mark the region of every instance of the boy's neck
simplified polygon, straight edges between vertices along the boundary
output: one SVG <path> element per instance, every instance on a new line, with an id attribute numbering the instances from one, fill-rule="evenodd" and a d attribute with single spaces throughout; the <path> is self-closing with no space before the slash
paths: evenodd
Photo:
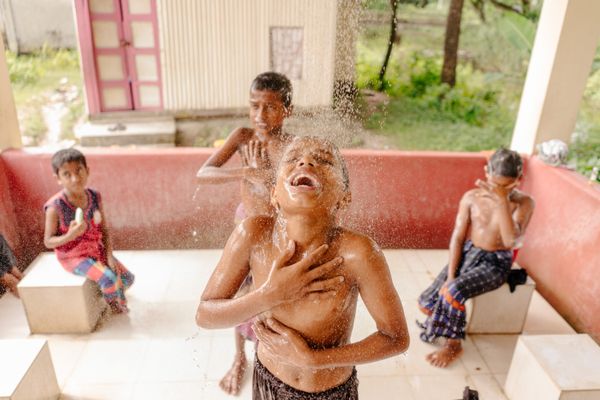
<path id="1" fill-rule="evenodd" d="M 284 136 L 283 130 L 283 126 L 278 127 L 274 128 L 273 129 L 265 133 L 260 133 L 259 131 L 255 131 L 257 136 L 261 139 L 263 139 L 263 140 L 275 137 L 280 137 Z"/>
<path id="2" fill-rule="evenodd" d="M 329 242 L 336 226 L 335 221 L 335 216 L 330 214 L 304 214 L 284 215 L 284 213 L 279 213 L 276 222 L 276 233 L 280 241 L 281 248 L 285 248 L 290 239 L 296 243 L 296 250 L 301 252 L 315 249 L 320 246 Z"/>

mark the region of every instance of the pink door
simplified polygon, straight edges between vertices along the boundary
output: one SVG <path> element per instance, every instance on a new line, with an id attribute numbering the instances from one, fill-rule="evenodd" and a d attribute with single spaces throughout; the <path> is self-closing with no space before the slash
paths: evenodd
<path id="1" fill-rule="evenodd" d="M 156 0 L 81 0 L 77 9 L 84 70 L 85 80 L 90 112 L 136 110 L 162 110 L 162 103 L 156 6 Z M 86 30 L 85 22 L 89 22 L 89 44 L 81 33 Z M 87 12 L 87 19 L 83 17 L 79 14 Z M 91 49 L 84 49 L 86 43 Z M 86 62 L 86 56 L 93 59 Z"/>

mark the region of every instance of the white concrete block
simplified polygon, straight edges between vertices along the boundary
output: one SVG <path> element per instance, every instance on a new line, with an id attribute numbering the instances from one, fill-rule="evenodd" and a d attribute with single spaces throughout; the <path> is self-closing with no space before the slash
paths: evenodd
<path id="1" fill-rule="evenodd" d="M 600 399 L 600 348 L 588 334 L 571 334 L 567 335 L 542 335 L 520 336 L 512 359 L 505 385 L 505 392 L 510 400 L 529 400 L 533 399 L 556 400 L 589 400 Z"/>
<path id="2" fill-rule="evenodd" d="M 498 334 L 521 333 L 524 325 L 532 296 L 535 290 L 535 283 L 529 276 L 525 284 L 517 286 L 515 291 L 511 294 L 508 284 L 504 284 L 500 288 L 468 300 L 466 303 L 468 323 L 466 329 L 468 333 L 475 334 Z"/>
<path id="3" fill-rule="evenodd" d="M 87 333 L 93 331 L 100 317 L 106 306 L 96 283 L 83 277 L 72 274 L 63 269 L 59 263 L 54 253 L 42 253 L 35 259 L 26 272 L 25 276 L 18 285 L 19 292 L 26 314 L 31 333 Z"/>
<path id="4" fill-rule="evenodd" d="M 13 340 L 0 340 L 0 353 L 2 360 L 0 364 L 0 400 L 46 400 L 57 399 L 60 393 L 47 342 L 42 339 L 15 339 Z"/>

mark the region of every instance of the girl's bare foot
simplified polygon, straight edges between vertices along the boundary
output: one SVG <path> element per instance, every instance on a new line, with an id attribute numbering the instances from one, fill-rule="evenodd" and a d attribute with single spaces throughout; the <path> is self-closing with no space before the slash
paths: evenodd
<path id="1" fill-rule="evenodd" d="M 247 367 L 247 361 L 244 352 L 238 352 L 235 357 L 232 367 L 230 369 L 222 379 L 219 384 L 222 390 L 231 395 L 238 395 L 240 390 L 241 386 Z"/>
<path id="2" fill-rule="evenodd" d="M 460 340 L 452 339 L 448 339 L 446 343 L 443 348 L 430 354 L 426 356 L 427 361 L 429 361 L 431 365 L 441 368 L 445 368 L 447 366 L 461 355 L 463 351 L 462 346 Z"/>

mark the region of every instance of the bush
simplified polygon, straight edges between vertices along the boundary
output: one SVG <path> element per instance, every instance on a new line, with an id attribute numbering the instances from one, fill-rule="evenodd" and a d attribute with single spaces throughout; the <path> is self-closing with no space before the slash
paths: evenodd
<path id="1" fill-rule="evenodd" d="M 41 77 L 43 72 L 38 59 L 36 57 L 28 56 L 18 56 L 11 52 L 6 51 L 5 54 L 7 62 L 10 80 L 13 84 L 22 85 L 28 85 L 35 84 Z"/>
<path id="2" fill-rule="evenodd" d="M 412 53 L 406 65 L 401 65 L 397 62 L 390 63 L 382 89 L 392 98 L 404 98 L 417 99 L 424 107 L 441 114 L 448 120 L 456 122 L 461 121 L 473 126 L 483 126 L 489 115 L 497 111 L 497 92 L 490 83 L 485 81 L 481 73 L 473 70 L 469 65 L 461 65 L 458 69 L 457 85 L 453 88 L 441 83 L 440 73 L 442 66 L 442 57 L 427 57 L 419 53 Z M 378 67 L 359 61 L 357 65 L 357 84 L 359 88 L 378 89 Z"/>

